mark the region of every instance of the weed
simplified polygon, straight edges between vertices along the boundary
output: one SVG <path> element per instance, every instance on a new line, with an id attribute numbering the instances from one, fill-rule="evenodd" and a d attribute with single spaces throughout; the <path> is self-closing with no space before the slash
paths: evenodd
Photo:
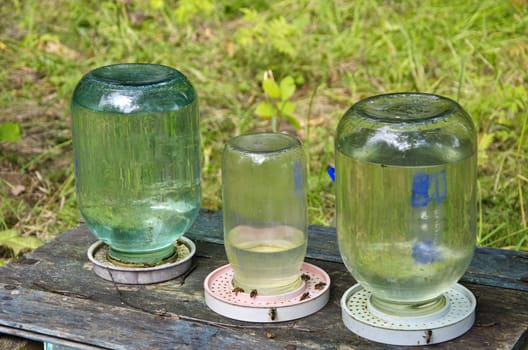
<path id="1" fill-rule="evenodd" d="M 273 132 L 277 132 L 280 128 L 280 123 L 282 119 L 287 121 L 296 129 L 300 129 L 301 126 L 298 120 L 294 117 L 295 103 L 290 100 L 296 89 L 294 79 L 290 76 L 284 77 L 278 85 L 273 76 L 272 71 L 265 71 L 262 82 L 262 87 L 266 95 L 267 101 L 258 103 L 256 107 L 255 113 L 262 118 L 267 119 L 271 119 L 271 128 Z"/>
<path id="2" fill-rule="evenodd" d="M 10 122 L 0 123 L 0 142 L 15 142 L 20 140 L 21 138 L 21 128 L 19 123 Z"/>

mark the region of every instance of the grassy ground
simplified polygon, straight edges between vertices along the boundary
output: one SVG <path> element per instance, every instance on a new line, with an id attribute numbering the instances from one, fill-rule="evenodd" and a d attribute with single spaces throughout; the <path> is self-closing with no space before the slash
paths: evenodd
<path id="1" fill-rule="evenodd" d="M 4 247 L 27 243 L 26 237 L 37 237 L 44 242 L 77 222 L 69 114 L 69 101 L 74 87 L 83 74 L 98 66 L 120 62 L 152 62 L 176 67 L 191 79 L 200 96 L 202 143 L 203 207 L 221 208 L 220 179 L 220 161 L 223 144 L 233 136 L 249 131 L 271 129 L 270 121 L 255 116 L 256 105 L 267 98 L 261 86 L 264 71 L 271 70 L 277 80 L 287 76 L 293 77 L 297 88 L 290 101 L 295 104 L 294 116 L 301 126 L 297 131 L 288 123 L 282 123 L 282 128 L 298 135 L 310 149 L 310 218 L 312 223 L 328 224 L 334 215 L 334 192 L 326 173 L 327 166 L 333 164 L 333 135 L 338 121 L 348 107 L 361 98 L 385 92 L 420 91 L 441 94 L 458 100 L 473 117 L 479 129 L 479 205 L 478 244 L 528 250 L 527 204 L 528 190 L 528 96 L 528 6 L 525 0 L 420 1 L 230 0 L 145 0 L 131 1 L 4 0 L 0 8 L 0 82 L 0 122 L 11 121 L 20 123 L 23 132 L 21 141 L 0 144 L 0 232 L 10 232 L 9 240 L 0 235 Z M 4 251 L 2 257 L 7 259 L 12 252 Z"/>

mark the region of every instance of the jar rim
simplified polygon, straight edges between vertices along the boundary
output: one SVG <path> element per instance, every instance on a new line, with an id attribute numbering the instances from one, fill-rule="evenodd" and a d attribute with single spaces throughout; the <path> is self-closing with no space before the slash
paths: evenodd
<path id="1" fill-rule="evenodd" d="M 352 106 L 349 111 L 363 118 L 390 123 L 397 123 L 402 124 L 409 123 L 426 122 L 446 118 L 454 114 L 462 109 L 457 102 L 446 97 L 430 93 L 410 92 L 398 92 L 372 96 L 359 101 Z"/>
<path id="2" fill-rule="evenodd" d="M 142 63 L 119 63 L 96 68 L 85 75 L 78 83 L 73 92 L 71 103 L 72 108 L 79 106 L 94 111 L 123 114 L 131 114 L 161 112 L 181 109 L 197 101 L 196 91 L 186 76 L 175 68 L 158 64 Z"/>
<path id="3" fill-rule="evenodd" d="M 267 132 L 262 132 L 260 133 L 252 133 L 240 135 L 235 137 L 228 142 L 226 146 L 232 148 L 237 151 L 244 153 L 265 154 L 282 153 L 302 145 L 301 141 L 297 138 L 291 135 L 283 133 Z"/>
<path id="4" fill-rule="evenodd" d="M 136 87 L 145 88 L 146 86 L 157 85 L 167 83 L 179 78 L 181 79 L 183 75 L 175 69 L 164 65 L 147 63 L 119 63 L 96 68 L 87 74 L 87 78 L 94 80 L 101 84 L 114 86 L 122 86 L 128 89 Z"/>

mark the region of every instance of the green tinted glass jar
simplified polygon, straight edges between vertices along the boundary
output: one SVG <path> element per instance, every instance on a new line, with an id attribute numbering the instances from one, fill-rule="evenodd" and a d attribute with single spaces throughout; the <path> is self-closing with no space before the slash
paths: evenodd
<path id="1" fill-rule="evenodd" d="M 358 102 L 347 111 L 339 123 L 335 142 L 336 152 L 336 166 L 337 228 L 340 252 L 347 267 L 357 281 L 373 294 L 372 304 L 387 312 L 402 315 L 441 306 L 443 302 L 441 295 L 461 277 L 471 261 L 476 239 L 476 194 L 477 154 L 476 131 L 470 116 L 454 101 L 437 95 L 417 93 L 398 93 L 370 97 Z"/>
<path id="2" fill-rule="evenodd" d="M 71 107 L 77 196 L 80 211 L 91 232 L 98 238 L 110 246 L 110 257 L 118 261 L 135 264 L 154 264 L 174 254 L 174 243 L 190 226 L 196 218 L 200 204 L 200 151 L 198 105 L 196 92 L 187 78 L 177 70 L 166 66 L 150 64 L 118 64 L 98 68 L 85 75 L 74 89 Z"/>

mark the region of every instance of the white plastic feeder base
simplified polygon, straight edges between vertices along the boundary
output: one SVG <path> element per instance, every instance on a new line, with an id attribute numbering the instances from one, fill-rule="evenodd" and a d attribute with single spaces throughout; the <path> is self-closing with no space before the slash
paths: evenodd
<path id="1" fill-rule="evenodd" d="M 236 292 L 232 284 L 234 273 L 230 265 L 225 265 L 215 270 L 207 276 L 204 282 L 205 296 L 205 301 L 208 307 L 217 313 L 232 319 L 250 322 L 261 322 L 265 323 L 289 321 L 307 316 L 316 312 L 325 306 L 329 299 L 330 279 L 327 273 L 318 267 L 304 262 L 300 272 L 310 277 L 305 280 L 298 289 L 281 295 L 271 296 L 251 296 L 250 293 Z"/>
<path id="2" fill-rule="evenodd" d="M 157 283 L 173 279 L 185 273 L 190 268 L 193 257 L 196 251 L 196 246 L 191 240 L 185 237 L 180 237 L 175 244 L 183 244 L 185 249 L 185 254 L 180 257 L 175 261 L 151 267 L 127 267 L 115 265 L 106 259 L 96 258 L 99 250 L 108 247 L 102 241 L 98 241 L 91 245 L 87 253 L 88 258 L 92 262 L 94 273 L 103 279 L 117 283 L 130 284 L 148 284 Z"/>
<path id="3" fill-rule="evenodd" d="M 394 345 L 415 346 L 435 344 L 451 340 L 467 332 L 473 326 L 475 319 L 476 299 L 468 289 L 457 283 L 445 293 L 446 303 L 444 308 L 430 315 L 418 317 L 400 317 L 389 315 L 374 309 L 370 302 L 371 293 L 365 290 L 361 285 L 357 284 L 346 291 L 341 300 L 342 316 L 343 321 L 347 328 L 356 334 L 364 338 L 381 343 Z"/>

